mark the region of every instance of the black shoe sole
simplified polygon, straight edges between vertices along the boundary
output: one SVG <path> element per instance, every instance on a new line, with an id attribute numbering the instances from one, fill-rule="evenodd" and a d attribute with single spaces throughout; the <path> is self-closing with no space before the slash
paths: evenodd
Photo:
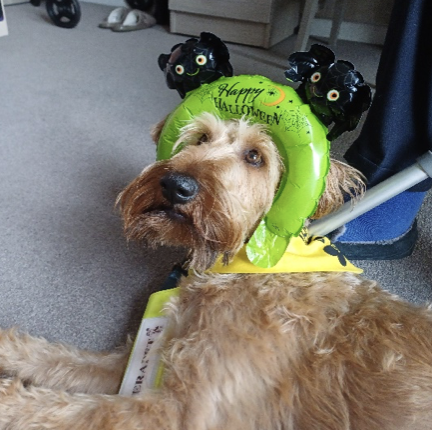
<path id="1" fill-rule="evenodd" d="M 334 244 L 341 252 L 347 258 L 351 260 L 392 260 L 401 259 L 411 255 L 414 249 L 418 237 L 417 220 L 415 220 L 409 231 L 398 239 L 392 242 L 386 241 L 371 243 L 354 243 L 334 242 Z"/>

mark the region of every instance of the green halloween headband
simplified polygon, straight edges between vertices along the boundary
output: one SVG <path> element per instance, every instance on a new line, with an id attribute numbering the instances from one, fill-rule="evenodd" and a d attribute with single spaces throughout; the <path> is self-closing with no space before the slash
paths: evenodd
<path id="1" fill-rule="evenodd" d="M 284 253 L 291 238 L 299 234 L 306 219 L 314 213 L 325 186 L 325 180 L 329 167 L 329 143 L 326 137 L 328 130 L 311 111 L 310 106 L 304 103 L 293 88 L 273 82 L 265 77 L 259 76 L 242 75 L 233 77 L 224 77 L 189 92 L 184 100 L 169 116 L 162 131 L 158 145 L 157 160 L 170 159 L 173 155 L 173 147 L 179 136 L 181 128 L 196 116 L 204 112 L 214 113 L 222 119 L 237 119 L 245 117 L 253 122 L 265 124 L 282 157 L 285 169 L 280 185 L 271 208 L 261 222 L 248 243 L 246 248 L 248 257 L 253 264 L 259 267 L 268 268 L 276 265 Z"/>

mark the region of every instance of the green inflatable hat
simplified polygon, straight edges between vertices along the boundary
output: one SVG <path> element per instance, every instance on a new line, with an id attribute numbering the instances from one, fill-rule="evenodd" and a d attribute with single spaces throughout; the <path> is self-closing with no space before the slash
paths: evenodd
<path id="1" fill-rule="evenodd" d="M 246 250 L 249 259 L 255 266 L 266 268 L 273 267 L 283 255 L 291 238 L 299 234 L 306 219 L 314 213 L 325 187 L 325 180 L 329 167 L 329 143 L 326 137 L 328 130 L 312 112 L 309 105 L 304 103 L 293 88 L 272 81 L 265 77 L 256 75 L 243 75 L 231 77 L 223 77 L 209 84 L 204 84 L 200 87 L 188 93 L 183 101 L 168 117 L 160 137 L 157 153 L 157 160 L 170 159 L 173 155 L 173 147 L 179 136 L 181 128 L 194 117 L 204 112 L 210 112 L 224 119 L 239 119 L 245 116 L 252 122 L 265 124 L 282 157 L 285 169 L 280 185 L 271 208 L 265 216 L 248 242 Z"/>

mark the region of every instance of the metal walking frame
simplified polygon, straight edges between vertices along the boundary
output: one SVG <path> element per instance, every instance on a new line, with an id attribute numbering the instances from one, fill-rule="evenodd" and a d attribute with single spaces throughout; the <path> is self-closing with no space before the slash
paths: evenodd
<path id="1" fill-rule="evenodd" d="M 352 201 L 346 202 L 339 210 L 320 219 L 312 223 L 308 228 L 308 232 L 310 236 L 324 236 L 341 227 L 348 222 L 367 212 L 415 185 L 432 176 L 432 152 L 430 150 L 416 160 L 416 163 L 366 191 L 362 199 L 354 205 Z"/>

